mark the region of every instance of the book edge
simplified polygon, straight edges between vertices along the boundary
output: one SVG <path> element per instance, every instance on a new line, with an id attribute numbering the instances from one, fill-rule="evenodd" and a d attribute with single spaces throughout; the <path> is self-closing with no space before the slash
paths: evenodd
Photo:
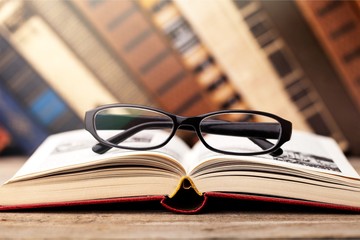
<path id="1" fill-rule="evenodd" d="M 202 212 L 206 205 L 207 207 L 208 200 L 212 198 L 241 200 L 265 202 L 270 203 L 277 203 L 291 206 L 299 206 L 314 207 L 320 209 L 328 209 L 355 212 L 360 212 L 360 207 L 355 207 L 344 205 L 333 204 L 329 203 L 305 201 L 305 200 L 292 199 L 280 198 L 268 196 L 261 196 L 245 194 L 226 193 L 218 192 L 207 192 L 203 194 L 204 200 L 201 205 L 194 209 L 188 210 L 181 209 L 172 207 L 166 203 L 167 196 L 158 195 L 156 196 L 134 197 L 115 198 L 107 199 L 89 200 L 75 201 L 51 203 L 26 204 L 22 205 L 0 206 L 0 212 L 9 211 L 50 208 L 63 207 L 101 204 L 120 203 L 138 202 L 157 201 L 166 209 L 173 212 L 190 214 Z"/>

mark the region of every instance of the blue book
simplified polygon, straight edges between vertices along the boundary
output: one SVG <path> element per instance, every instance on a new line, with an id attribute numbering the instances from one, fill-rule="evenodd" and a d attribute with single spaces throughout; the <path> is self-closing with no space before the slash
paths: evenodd
<path id="1" fill-rule="evenodd" d="M 47 133 L 45 129 L 40 126 L 34 119 L 30 117 L 27 113 L 4 88 L 0 84 L 0 122 L 7 130 L 11 134 L 12 138 L 16 143 L 24 152 L 26 154 L 31 154 L 43 141 L 49 134 Z"/>
<path id="2" fill-rule="evenodd" d="M 30 153 L 34 150 L 34 146 L 38 146 L 46 136 L 55 133 L 82 128 L 83 124 L 81 120 L 70 107 L 31 65 L 22 55 L 17 52 L 15 48 L 9 43 L 7 39 L 0 35 L 0 54 L 2 58 L 0 60 L 0 86 L 2 89 L 2 97 L 7 96 L 8 102 L 12 102 L 13 107 L 5 106 L 3 103 L 0 111 L 7 112 L 1 117 L 4 123 L 13 132 L 18 119 L 22 119 L 21 124 L 15 130 L 16 134 L 13 136 L 16 145 L 22 145 L 21 130 L 23 134 L 29 134 L 28 138 L 34 137 L 31 142 L 30 146 L 23 146 L 26 153 Z M 36 127 L 39 133 L 34 135 L 27 133 L 31 124 Z M 30 123 L 26 125 L 26 117 Z M 9 112 L 13 108 L 14 113 Z"/>

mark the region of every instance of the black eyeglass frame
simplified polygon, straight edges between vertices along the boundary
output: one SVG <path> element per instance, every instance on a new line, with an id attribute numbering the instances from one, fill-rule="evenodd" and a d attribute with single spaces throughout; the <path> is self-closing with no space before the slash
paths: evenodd
<path id="1" fill-rule="evenodd" d="M 281 146 L 286 142 L 290 140 L 292 131 L 292 123 L 276 115 L 266 112 L 250 110 L 222 110 L 191 117 L 178 116 L 156 108 L 141 105 L 123 104 L 107 104 L 109 105 L 104 105 L 91 110 L 87 111 L 85 115 L 85 128 L 99 143 L 93 147 L 93 151 L 101 154 L 107 151 L 113 147 L 123 149 L 143 151 L 141 150 L 151 150 L 163 147 L 172 139 L 178 129 L 189 130 L 195 131 L 200 141 L 209 149 L 215 152 L 231 155 L 245 156 L 260 155 L 260 154 L 275 153 L 274 156 L 282 154 Z M 279 122 L 281 127 L 280 132 L 280 136 L 277 143 L 270 148 L 263 151 L 238 153 L 225 151 L 211 147 L 203 137 L 200 125 L 203 119 L 216 115 L 223 114 L 228 114 L 230 113 L 237 113 L 259 115 L 274 119 Z M 143 110 L 147 110 L 160 113 L 170 118 L 173 122 L 173 126 L 168 138 L 162 143 L 158 145 L 149 147 L 137 148 L 126 146 L 122 146 L 103 140 L 97 133 L 95 123 L 95 119 L 98 112 L 110 108 L 133 108 Z"/>

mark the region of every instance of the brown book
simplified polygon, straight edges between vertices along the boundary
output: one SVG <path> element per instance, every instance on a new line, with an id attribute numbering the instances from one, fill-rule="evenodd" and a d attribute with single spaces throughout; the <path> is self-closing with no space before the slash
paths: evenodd
<path id="1" fill-rule="evenodd" d="M 316 104 L 313 105 L 318 112 L 318 116 L 309 119 L 311 123 L 318 125 L 314 130 L 321 134 L 328 132 L 341 143 L 345 143 L 347 148 L 343 148 L 354 154 L 360 154 L 360 124 L 359 126 L 360 113 L 359 109 L 355 105 L 345 87 L 340 75 L 339 75 L 322 47 L 321 43 L 315 35 L 301 13 L 295 2 L 287 1 L 262 1 L 261 4 L 265 12 L 269 15 L 279 34 L 294 57 L 298 65 L 302 70 L 306 79 L 310 80 L 310 84 L 317 98 Z M 324 4 L 326 1 L 303 1 L 303 3 L 310 3 Z M 339 2 L 341 6 L 346 1 L 332 1 L 329 3 L 335 3 Z M 302 94 L 312 97 L 314 95 L 302 92 Z M 356 60 L 356 53 L 353 58 Z M 300 91 L 298 96 L 302 96 Z M 293 86 L 288 85 L 290 89 Z M 293 30 L 296 26 L 296 31 Z"/>
<path id="2" fill-rule="evenodd" d="M 241 106 L 246 109 L 248 108 L 247 104 L 233 85 L 214 57 L 199 37 L 197 32 L 193 30 L 190 24 L 182 14 L 177 5 L 172 1 L 163 1 L 159 0 L 145 1 L 139 0 L 140 4 L 148 11 L 154 23 L 165 35 L 169 40 L 175 50 L 180 54 L 181 58 L 187 67 L 192 70 L 195 74 L 196 79 L 204 94 L 214 107 L 215 109 L 234 108 Z M 223 88 L 230 89 L 229 91 L 224 91 Z M 213 97 L 221 95 L 223 97 Z"/>
<path id="3" fill-rule="evenodd" d="M 301 41 L 298 30 L 293 34 L 294 24 L 287 19 L 293 19 L 293 10 L 286 5 L 295 4 L 290 2 L 258 1 L 234 1 L 228 0 L 208 2 L 192 2 L 184 0 L 175 1 L 183 14 L 217 60 L 236 87 L 252 108 L 266 110 L 285 117 L 293 122 L 294 128 L 334 137 L 344 150 L 348 149 L 350 141 L 353 141 L 343 129 L 345 120 L 339 121 L 340 116 L 333 112 L 334 106 L 323 100 L 323 95 L 314 81 L 321 82 L 321 79 L 333 78 L 330 73 L 331 69 L 323 67 L 323 63 L 319 64 L 320 72 L 314 62 L 311 69 L 309 65 L 311 58 L 305 62 L 301 57 L 305 55 L 309 56 L 313 52 L 306 50 L 307 44 Z M 295 35 L 302 44 L 297 50 L 288 41 L 288 35 Z M 276 15 L 277 19 L 273 19 L 274 11 L 284 6 L 286 10 L 278 11 Z M 286 33 L 280 24 L 290 26 Z M 314 69 L 323 76 L 313 75 Z M 278 7 L 269 8 L 273 5 Z"/>
<path id="4" fill-rule="evenodd" d="M 360 8 L 359 1 L 334 1 L 326 0 L 324 1 L 297 1 L 299 8 L 331 60 L 342 79 L 346 88 L 360 112 L 360 25 Z"/>
<path id="5" fill-rule="evenodd" d="M 143 85 L 156 100 L 162 108 L 175 113 L 185 115 L 192 115 L 210 111 L 211 107 L 201 92 L 199 87 L 196 82 L 192 73 L 182 62 L 179 55 L 172 49 L 168 42 L 157 30 L 137 3 L 132 1 L 117 1 L 91 2 L 73 0 L 73 4 L 103 40 L 112 49 L 118 60 L 124 64 Z"/>
<path id="6" fill-rule="evenodd" d="M 232 1 L 227 0 L 219 1 L 174 1 L 184 17 L 192 27 L 213 57 L 217 61 L 223 72 L 235 89 L 251 108 L 273 112 L 292 120 L 295 128 L 310 131 L 310 127 L 303 116 L 299 111 L 294 103 L 290 100 L 288 95 L 281 83 L 281 79 L 274 70 L 266 56 L 267 52 L 260 48 L 256 40 L 252 35 L 247 24 L 243 19 L 243 15 Z M 201 78 L 201 82 L 209 83 L 208 75 L 204 74 Z M 189 58 L 189 61 L 198 61 L 202 58 Z M 199 56 L 204 57 L 202 51 L 199 51 Z M 218 79 L 217 83 L 221 83 L 221 79 Z M 253 12 L 247 11 L 247 15 Z M 251 9 L 256 10 L 256 6 Z"/>

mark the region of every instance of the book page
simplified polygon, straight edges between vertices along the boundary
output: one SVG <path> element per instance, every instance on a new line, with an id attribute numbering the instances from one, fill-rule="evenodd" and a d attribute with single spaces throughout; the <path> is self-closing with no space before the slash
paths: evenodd
<path id="1" fill-rule="evenodd" d="M 344 176 L 354 178 L 359 178 L 358 174 L 348 161 L 337 144 L 333 139 L 305 132 L 293 131 L 291 140 L 283 145 L 282 148 L 284 152 L 281 156 L 274 157 L 268 154 L 249 156 L 224 155 L 209 150 L 200 142 L 195 145 L 191 153 L 187 158 L 186 169 L 188 173 L 197 166 L 212 159 L 220 158 L 224 158 L 232 160 L 238 160 L 251 161 L 259 163 L 282 166 L 293 168 L 310 170 L 316 172 L 320 172 Z M 216 136 L 223 145 L 223 149 L 230 149 L 234 147 L 229 141 L 223 140 L 218 136 Z"/>
<path id="2" fill-rule="evenodd" d="M 168 144 L 161 148 L 149 151 L 126 150 L 117 148 L 113 148 L 104 154 L 98 154 L 93 152 L 91 147 L 98 142 L 85 130 L 77 130 L 56 134 L 49 137 L 43 143 L 27 161 L 19 171 L 14 176 L 10 181 L 22 178 L 29 175 L 39 174 L 51 171 L 57 171 L 70 168 L 84 164 L 89 164 L 122 156 L 152 153 L 160 155 L 167 155 L 164 159 L 176 161 L 182 166 L 183 157 L 184 153 L 188 152 L 190 149 L 181 139 L 175 136 L 171 140 Z M 141 141 L 154 141 L 160 137 L 164 137 L 164 133 L 160 131 L 153 131 L 153 134 L 146 133 L 140 137 L 137 135 L 136 139 L 130 140 L 135 143 Z"/>

